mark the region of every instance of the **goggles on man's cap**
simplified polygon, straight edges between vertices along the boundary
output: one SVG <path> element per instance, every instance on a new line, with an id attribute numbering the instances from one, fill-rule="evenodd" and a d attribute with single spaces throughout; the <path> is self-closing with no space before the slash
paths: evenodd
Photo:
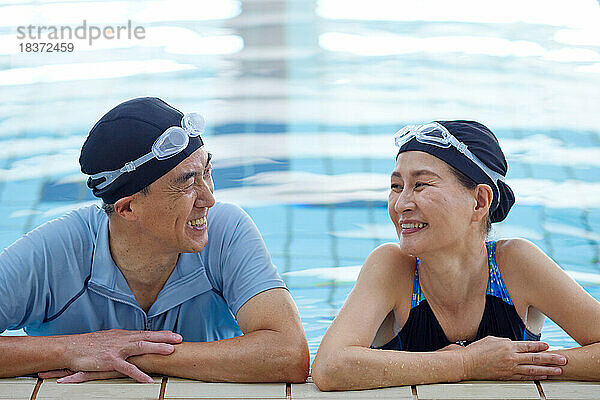
<path id="1" fill-rule="evenodd" d="M 448 148 L 452 146 L 474 163 L 488 176 L 494 185 L 497 193 L 499 192 L 498 185 L 498 181 L 505 182 L 505 177 L 497 172 L 492 170 L 486 165 L 476 156 L 471 152 L 466 144 L 460 141 L 454 136 L 442 125 L 436 122 L 432 122 L 422 125 L 412 125 L 406 126 L 395 133 L 395 142 L 396 146 L 401 147 L 410 140 L 414 138 L 421 143 L 431 145 L 442 148 Z"/>
<path id="2" fill-rule="evenodd" d="M 90 180 L 94 188 L 98 190 L 103 189 L 112 183 L 123 174 L 135 171 L 138 168 L 145 163 L 155 158 L 159 160 L 163 160 L 172 157 L 185 149 L 188 145 L 190 137 L 198 137 L 201 147 L 203 143 L 200 135 L 205 131 L 205 121 L 201 114 L 197 113 L 186 113 L 181 121 L 181 126 L 172 126 L 166 129 L 156 140 L 153 144 L 150 152 L 132 161 L 127 162 L 124 166 L 116 170 L 99 172 L 90 176 Z M 95 184 L 94 180 L 105 179 L 101 183 Z"/>

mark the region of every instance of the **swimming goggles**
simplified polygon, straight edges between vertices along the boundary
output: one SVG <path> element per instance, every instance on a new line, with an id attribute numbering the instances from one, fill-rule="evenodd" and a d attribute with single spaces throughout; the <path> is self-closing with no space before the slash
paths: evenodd
<path id="1" fill-rule="evenodd" d="M 476 156 L 469 150 L 467 145 L 460 141 L 454 136 L 442 125 L 436 122 L 432 122 L 422 125 L 410 125 L 403 128 L 396 132 L 395 137 L 395 142 L 396 146 L 401 147 L 410 140 L 414 138 L 421 143 L 436 146 L 442 148 L 448 148 L 452 146 L 474 163 L 490 178 L 499 194 L 497 180 L 505 182 L 505 177 L 497 172 L 492 170 L 486 165 Z"/>
<path id="2" fill-rule="evenodd" d="M 139 158 L 133 161 L 128 162 L 122 167 L 116 170 L 100 172 L 89 177 L 93 180 L 104 178 L 106 180 L 95 186 L 96 189 L 102 189 L 114 182 L 117 178 L 126 173 L 134 171 L 145 163 L 154 158 L 161 160 L 169 158 L 179 153 L 187 147 L 189 142 L 189 137 L 198 137 L 204 132 L 205 126 L 205 121 L 201 114 L 197 113 L 186 113 L 182 119 L 181 126 L 173 126 L 166 129 L 156 140 L 153 144 L 150 152 Z"/>

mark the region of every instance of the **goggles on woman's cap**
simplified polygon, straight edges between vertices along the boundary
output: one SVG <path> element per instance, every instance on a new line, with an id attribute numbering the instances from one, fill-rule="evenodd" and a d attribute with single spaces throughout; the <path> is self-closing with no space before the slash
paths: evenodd
<path id="1" fill-rule="evenodd" d="M 442 148 L 448 148 L 452 146 L 474 163 L 487 175 L 495 186 L 496 192 L 498 192 L 498 181 L 504 182 L 506 177 L 492 170 L 470 151 L 467 145 L 460 141 L 454 136 L 442 125 L 436 122 L 432 122 L 422 125 L 409 125 L 404 127 L 395 133 L 395 142 L 396 146 L 401 147 L 410 140 L 414 138 L 419 142 L 424 144 L 431 145 Z"/>
<path id="2" fill-rule="evenodd" d="M 181 126 L 173 126 L 166 129 L 156 140 L 153 144 L 150 152 L 133 161 L 128 162 L 122 167 L 116 170 L 100 172 L 90 176 L 92 181 L 104 178 L 104 181 L 95 185 L 96 190 L 103 189 L 112 183 L 123 174 L 134 171 L 145 163 L 155 158 L 159 160 L 163 160 L 172 157 L 185 149 L 188 145 L 190 137 L 199 137 L 202 146 L 202 140 L 199 136 L 205 131 L 205 121 L 201 114 L 197 113 L 186 113 L 181 121 Z"/>

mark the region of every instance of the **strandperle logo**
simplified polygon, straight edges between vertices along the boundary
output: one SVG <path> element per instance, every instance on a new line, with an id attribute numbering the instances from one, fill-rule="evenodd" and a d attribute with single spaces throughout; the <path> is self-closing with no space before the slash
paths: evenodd
<path id="1" fill-rule="evenodd" d="M 43 26 L 36 25 L 20 26 L 17 27 L 17 39 L 22 40 L 52 40 L 63 41 L 75 39 L 88 40 L 89 45 L 92 45 L 94 40 L 102 39 L 113 40 L 125 39 L 130 40 L 138 40 L 145 39 L 146 32 L 144 26 L 133 26 L 132 21 L 128 20 L 126 25 L 109 26 L 88 25 L 87 20 L 83 20 L 82 24 L 74 27 L 70 26 L 55 26 L 51 25 Z"/>

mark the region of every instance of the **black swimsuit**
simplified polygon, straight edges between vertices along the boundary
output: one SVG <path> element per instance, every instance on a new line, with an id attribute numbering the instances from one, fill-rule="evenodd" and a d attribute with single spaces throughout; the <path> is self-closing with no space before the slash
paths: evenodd
<path id="1" fill-rule="evenodd" d="M 513 340 L 540 340 L 541 335 L 534 334 L 527 329 L 524 322 L 517 313 L 500 274 L 495 257 L 496 241 L 491 241 L 486 243 L 488 255 L 489 275 L 486 297 L 485 309 L 474 341 L 488 336 L 504 337 Z M 423 294 L 419 282 L 418 268 L 419 260 L 417 259 L 415 271 L 411 309 L 407 321 L 397 336 L 379 349 L 385 349 L 411 351 L 435 351 L 452 343 L 447 338 Z M 466 345 L 472 341 L 459 341 L 458 344 Z"/>

